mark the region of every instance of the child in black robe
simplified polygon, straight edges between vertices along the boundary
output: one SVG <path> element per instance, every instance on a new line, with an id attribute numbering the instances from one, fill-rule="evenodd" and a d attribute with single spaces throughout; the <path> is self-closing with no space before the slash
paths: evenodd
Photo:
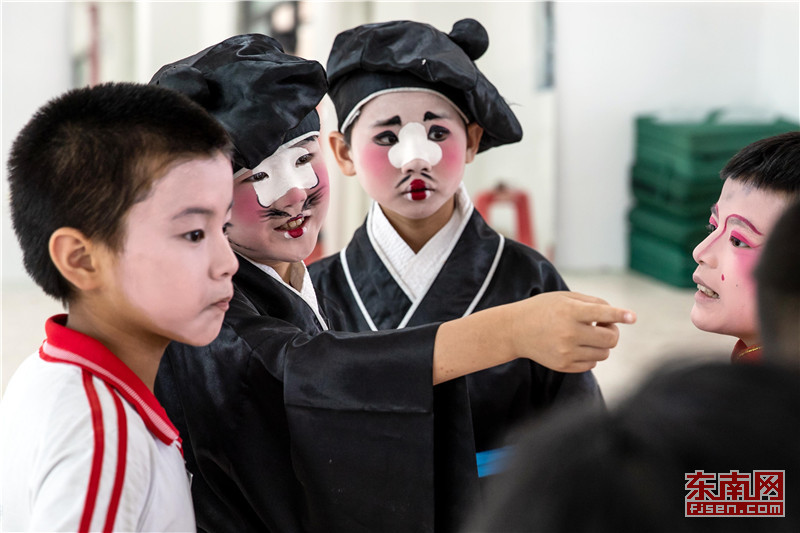
<path id="1" fill-rule="evenodd" d="M 488 35 L 479 22 L 469 19 L 458 21 L 448 35 L 422 22 L 398 21 L 360 26 L 337 35 L 328 60 L 329 92 L 337 110 L 339 131 L 331 134 L 331 147 L 344 174 L 357 176 L 367 193 L 375 200 L 365 221 L 344 250 L 309 267 L 316 288 L 341 306 L 348 331 L 388 330 L 449 320 L 542 293 L 569 290 L 554 266 L 536 250 L 500 235 L 486 224 L 471 202 L 462 183 L 465 167 L 477 153 L 522 139 L 521 126 L 503 98 L 473 62 L 488 48 Z M 478 470 L 482 476 L 494 472 L 497 459 L 502 457 L 503 436 L 511 427 L 557 403 L 571 401 L 602 402 L 599 388 L 591 371 L 566 375 L 529 360 L 518 360 L 465 377 L 461 384 L 451 382 L 441 388 L 459 387 L 471 413 Z M 555 314 L 552 335 L 559 335 L 562 316 Z M 572 319 L 563 315 L 564 325 Z"/>

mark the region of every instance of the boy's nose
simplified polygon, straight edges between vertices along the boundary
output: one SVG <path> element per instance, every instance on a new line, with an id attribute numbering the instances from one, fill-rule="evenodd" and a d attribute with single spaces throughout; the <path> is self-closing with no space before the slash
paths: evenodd
<path id="1" fill-rule="evenodd" d="M 213 252 L 214 256 L 212 262 L 212 276 L 214 279 L 232 277 L 238 269 L 239 265 L 238 261 L 234 253 L 226 236 L 222 234 L 222 238 L 216 240 L 216 246 Z"/>
<path id="2" fill-rule="evenodd" d="M 706 265 L 712 267 L 716 265 L 716 257 L 714 251 L 714 246 L 719 237 L 715 231 L 710 234 L 694 248 L 692 255 L 696 263 Z"/>
<path id="3" fill-rule="evenodd" d="M 420 158 L 416 158 L 406 163 L 401 166 L 401 171 L 403 175 L 414 173 L 427 172 L 431 171 L 432 166 L 427 160 Z"/>
<path id="4" fill-rule="evenodd" d="M 305 189 L 297 188 L 292 188 L 283 196 L 274 203 L 275 208 L 281 210 L 286 210 L 291 207 L 299 205 L 302 209 L 302 204 L 307 200 L 308 195 Z"/>

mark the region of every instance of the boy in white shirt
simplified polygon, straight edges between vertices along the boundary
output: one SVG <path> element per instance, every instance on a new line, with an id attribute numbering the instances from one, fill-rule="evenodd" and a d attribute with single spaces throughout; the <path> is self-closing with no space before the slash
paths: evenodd
<path id="1" fill-rule="evenodd" d="M 12 217 L 27 271 L 47 294 L 64 302 L 69 313 L 50 317 L 45 326 L 47 336 L 39 350 L 24 361 L 10 381 L 0 409 L 2 529 L 8 531 L 195 531 L 194 516 L 179 434 L 152 392 L 158 364 L 171 339 L 202 346 L 216 337 L 232 294 L 232 276 L 238 266 L 222 229 L 229 219 L 232 196 L 231 144 L 223 128 L 201 108 L 180 94 L 154 87 L 120 82 L 73 90 L 44 105 L 18 135 L 8 161 Z"/>

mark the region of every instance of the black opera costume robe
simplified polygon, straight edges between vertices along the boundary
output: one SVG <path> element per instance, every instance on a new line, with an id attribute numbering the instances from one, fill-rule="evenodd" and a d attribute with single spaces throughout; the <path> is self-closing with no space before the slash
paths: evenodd
<path id="1" fill-rule="evenodd" d="M 342 252 L 313 263 L 309 268 L 314 285 L 318 292 L 337 303 L 344 315 L 344 327 L 349 331 L 367 331 L 371 329 L 366 314 L 378 330 L 387 330 L 401 326 L 408 327 L 460 318 L 469 312 L 517 301 L 542 292 L 568 290 L 566 284 L 551 263 L 535 250 L 518 242 L 504 238 L 488 226 L 476 209 L 472 209 L 470 217 L 455 246 L 429 289 L 416 308 L 385 266 L 371 242 L 365 223 L 355 233 L 349 244 Z M 569 374 L 553 371 L 526 359 L 518 360 L 466 376 L 477 453 L 499 447 L 509 428 L 556 402 L 577 400 L 602 403 L 602 396 L 592 372 Z"/>
<path id="2" fill-rule="evenodd" d="M 181 433 L 188 470 L 193 474 L 192 490 L 198 527 L 200 531 L 343 532 L 383 532 L 434 531 L 455 529 L 447 523 L 471 491 L 468 479 L 437 495 L 439 509 L 434 517 L 434 468 L 442 470 L 446 465 L 434 465 L 432 355 L 437 325 L 365 335 L 324 331 L 306 301 L 246 260 L 239 257 L 240 267 L 234 278 L 235 293 L 218 338 L 205 348 L 172 343 L 165 352 L 156 381 L 156 395 Z M 474 464 L 474 458 L 453 453 L 450 463 Z"/>

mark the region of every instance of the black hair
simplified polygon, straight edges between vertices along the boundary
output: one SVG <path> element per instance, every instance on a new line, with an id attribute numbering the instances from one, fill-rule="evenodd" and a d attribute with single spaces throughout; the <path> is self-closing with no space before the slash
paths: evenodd
<path id="1" fill-rule="evenodd" d="M 793 531 L 800 529 L 800 512 L 790 511 L 787 504 L 785 518 L 685 518 L 686 476 L 699 470 L 716 474 L 738 471 L 752 474 L 754 470 L 785 470 L 785 480 L 800 474 L 800 385 L 797 376 L 772 366 L 731 365 L 727 362 L 664 368 L 650 376 L 634 394 L 609 411 L 578 405 L 552 412 L 543 421 L 525 427 L 514 445 L 514 455 L 505 474 L 498 475 L 489 489 L 487 507 L 463 531 L 540 531 L 554 533 L 606 532 Z"/>
<path id="2" fill-rule="evenodd" d="M 730 179 L 739 181 L 757 188 L 777 192 L 785 193 L 792 198 L 800 197 L 800 131 L 793 131 L 757 141 L 745 147 L 732 157 L 721 171 L 719 176 L 724 180 Z"/>
<path id="3" fill-rule="evenodd" d="M 227 133 L 209 114 L 186 97 L 168 89 L 131 83 L 109 83 L 72 90 L 52 100 L 40 108 L 20 132 L 13 144 L 9 161 L 9 175 L 12 223 L 23 253 L 23 261 L 27 271 L 44 292 L 66 303 L 74 296 L 74 288 L 58 271 L 49 255 L 49 238 L 59 227 L 71 227 L 117 251 L 121 250 L 124 240 L 124 220 L 131 207 L 146 196 L 154 182 L 162 176 L 167 166 L 182 158 L 211 157 L 220 152 L 229 157 L 232 149 Z"/>

